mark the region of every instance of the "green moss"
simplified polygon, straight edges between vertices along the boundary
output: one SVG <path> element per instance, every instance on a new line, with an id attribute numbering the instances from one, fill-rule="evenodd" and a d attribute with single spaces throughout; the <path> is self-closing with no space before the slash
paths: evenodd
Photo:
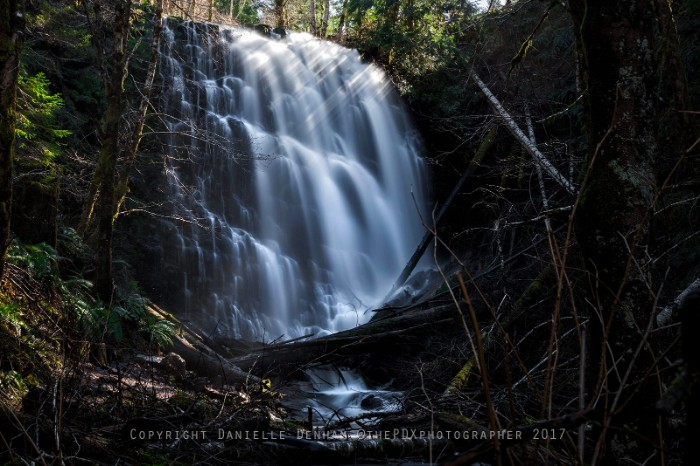
<path id="1" fill-rule="evenodd" d="M 194 403 L 196 402 L 196 398 L 192 396 L 186 392 L 180 389 L 176 389 L 175 394 L 170 398 L 168 402 L 173 405 L 185 410 L 191 408 Z"/>
<path id="2" fill-rule="evenodd" d="M 467 362 L 461 369 L 454 377 L 448 386 L 446 390 L 446 394 L 454 394 L 462 390 L 466 385 L 468 381 L 470 375 L 476 363 L 475 357 L 471 357 Z"/>

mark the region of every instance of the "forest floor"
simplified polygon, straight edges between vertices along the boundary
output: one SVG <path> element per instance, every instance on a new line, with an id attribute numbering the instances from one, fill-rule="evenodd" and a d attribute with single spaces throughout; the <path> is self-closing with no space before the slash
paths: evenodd
<path id="1" fill-rule="evenodd" d="M 545 266 L 531 279 L 532 250 L 542 242 L 531 241 L 523 250 L 464 279 L 458 273 L 430 296 L 411 304 L 374 310 L 375 318 L 363 326 L 323 337 L 267 344 L 206 337 L 137 294 L 117 297 L 110 311 L 92 297 L 88 281 L 61 276 L 58 266 L 65 272 L 80 264 L 79 243 L 60 245 L 61 255 L 46 246 L 17 246 L 12 249 L 0 292 L 0 464 L 500 464 L 578 464 L 580 451 L 591 448 L 595 439 L 591 432 L 601 414 L 587 410 L 581 401 L 578 326 L 573 318 L 562 316 L 554 343 L 550 342 L 550 301 L 555 290 L 552 268 Z M 342 384 L 346 368 L 361 376 L 370 390 L 362 400 L 363 410 L 349 414 L 338 408 L 323 417 L 313 409 L 309 417 L 296 387 L 319 367 L 337 375 Z M 668 442 L 667 464 L 677 464 L 684 425 L 683 402 L 670 400 L 665 409 L 664 433 Z M 669 325 L 659 331 L 663 344 L 677 352 L 677 326 Z M 373 388 L 397 393 L 393 406 L 374 402 Z M 518 300 L 497 297 L 510 287 L 518 292 Z M 674 357 L 667 359 L 669 373 L 677 371 Z"/>
<path id="2" fill-rule="evenodd" d="M 168 349 L 141 336 L 140 330 L 124 323 L 122 343 L 87 338 L 70 306 L 75 304 L 63 281 L 36 278 L 36 269 L 11 266 L 6 274 L 0 300 L 2 341 L 0 390 L 1 460 L 4 464 L 402 464 L 470 464 L 476 461 L 494 461 L 496 451 L 510 445 L 507 455 L 517 454 L 520 463 L 538 464 L 543 459 L 566 464 L 566 456 L 548 445 L 552 440 L 570 445 L 565 437 L 585 421 L 583 411 L 538 423 L 534 419 L 493 429 L 483 415 L 484 398 L 477 390 L 442 389 L 439 395 L 432 378 L 444 379 L 447 373 L 460 372 L 463 379 L 470 375 L 445 358 L 451 370 L 434 367 L 439 361 L 417 364 L 430 346 L 451 336 L 459 340 L 458 314 L 438 299 L 390 316 L 345 332 L 314 340 L 265 345 L 226 340 L 204 342 L 196 333 L 181 328 Z M 353 367 L 376 385 L 392 384 L 405 395 L 390 412 L 369 403 L 363 413 L 350 419 L 339 411 L 327 419 L 289 409 L 289 400 L 305 371 L 322 364 L 332 368 Z M 110 319 L 102 321 L 102 337 L 109 332 Z M 238 372 L 227 362 L 232 358 L 244 369 Z"/>

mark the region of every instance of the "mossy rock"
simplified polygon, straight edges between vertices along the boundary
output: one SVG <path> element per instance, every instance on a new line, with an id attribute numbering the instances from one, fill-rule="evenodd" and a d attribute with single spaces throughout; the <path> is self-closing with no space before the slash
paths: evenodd
<path id="1" fill-rule="evenodd" d="M 270 26 L 265 24 L 259 24 L 254 27 L 254 29 L 260 34 L 265 36 L 270 37 L 273 30 L 274 29 Z"/>

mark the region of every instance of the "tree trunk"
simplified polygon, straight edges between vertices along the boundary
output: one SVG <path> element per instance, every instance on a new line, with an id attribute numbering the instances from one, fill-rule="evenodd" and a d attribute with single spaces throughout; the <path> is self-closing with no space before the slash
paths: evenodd
<path id="1" fill-rule="evenodd" d="M 458 314 L 453 303 L 431 306 L 425 309 L 416 309 L 370 322 L 351 329 L 309 340 L 284 342 L 274 345 L 268 345 L 255 350 L 249 350 L 242 356 L 232 358 L 231 362 L 245 371 L 257 367 L 273 367 L 283 372 L 296 370 L 301 366 L 311 363 L 324 363 L 342 358 L 370 354 L 374 351 L 382 351 L 385 355 L 387 342 L 392 340 L 394 349 L 417 344 L 428 333 L 444 333 L 445 329 L 457 324 Z"/>
<path id="2" fill-rule="evenodd" d="M 276 23 L 275 26 L 277 28 L 285 28 L 284 15 L 284 0 L 275 0 L 274 6 L 275 18 Z"/>
<path id="3" fill-rule="evenodd" d="M 685 369 L 690 382 L 687 389 L 686 416 L 684 464 L 699 464 L 700 454 L 690 439 L 697 439 L 700 434 L 700 357 L 696 346 L 697 330 L 700 323 L 700 280 L 696 280 L 687 291 L 681 299 L 678 308 L 682 324 L 683 354 Z"/>
<path id="4" fill-rule="evenodd" d="M 315 36 L 317 35 L 316 13 L 316 1 L 314 0 L 310 0 L 310 33 Z"/>
<path id="5" fill-rule="evenodd" d="M 335 38 L 337 42 L 342 42 L 344 35 L 344 31 L 347 13 L 348 4 L 348 0 L 343 0 L 341 11 L 339 18 L 338 27 Z"/>
<path id="6" fill-rule="evenodd" d="M 109 52 L 108 67 L 110 75 L 106 77 L 106 97 L 107 105 L 99 132 L 101 147 L 92 183 L 96 188 L 96 200 L 94 206 L 94 212 L 96 223 L 96 265 L 95 290 L 100 298 L 107 304 L 111 302 L 113 289 L 112 268 L 112 250 L 113 220 L 116 203 L 115 196 L 115 185 L 116 167 L 120 152 L 119 139 L 120 122 L 123 104 L 123 87 L 127 74 L 127 47 L 131 4 L 130 0 L 120 0 L 115 3 L 115 13 L 113 27 L 113 41 Z"/>
<path id="7" fill-rule="evenodd" d="M 658 384 L 648 379 L 653 375 L 653 350 L 648 331 L 654 315 L 653 298 L 649 281 L 651 263 L 646 256 L 650 241 L 650 213 L 655 197 L 655 176 L 653 164 L 660 151 L 657 142 L 657 86 L 654 37 L 655 17 L 654 2 L 629 0 L 595 1 L 571 0 L 570 5 L 577 39 L 582 81 L 587 91 L 588 148 L 587 169 L 581 188 L 580 204 L 575 218 L 576 233 L 593 282 L 588 298 L 591 310 L 590 327 L 590 365 L 587 380 L 588 397 L 605 413 L 592 463 L 597 459 L 604 464 L 616 464 L 623 459 L 654 464 L 660 463 L 658 419 L 653 405 L 660 395 L 649 388 Z"/>
<path id="8" fill-rule="evenodd" d="M 15 119 L 16 103 L 16 94 L 20 57 L 23 37 L 22 32 L 24 25 L 24 0 L 10 0 L 0 3 L 0 153 L 0 281 L 4 270 L 6 252 L 10 242 L 12 194 L 12 170 L 14 155 L 16 117 Z"/>
<path id="9" fill-rule="evenodd" d="M 163 0 L 156 0 L 151 48 L 151 55 L 147 71 L 143 90 L 141 94 L 141 100 L 137 114 L 137 119 L 122 161 L 122 167 L 118 177 L 115 200 L 116 200 L 113 216 L 115 221 L 119 213 L 119 210 L 129 190 L 128 186 L 131 169 L 135 161 L 139 146 L 143 136 L 143 129 L 146 121 L 147 111 L 150 101 L 157 68 L 159 47 L 162 34 L 163 24 Z"/>
<path id="10" fill-rule="evenodd" d="M 147 307 L 147 312 L 157 317 L 181 325 L 180 331 L 173 339 L 173 350 L 185 360 L 188 370 L 193 370 L 198 374 L 209 378 L 213 381 L 219 379 L 226 384 L 247 384 L 256 385 L 260 384 L 260 379 L 248 372 L 245 372 L 220 355 L 206 344 L 203 338 L 195 332 L 190 330 L 187 326 L 173 318 L 170 314 L 164 311 L 155 304 L 151 303 Z"/>
<path id="11" fill-rule="evenodd" d="M 322 38 L 326 38 L 329 19 L 330 1 L 331 0 L 324 0 L 323 7 L 323 16 L 322 21 L 321 36 Z"/>

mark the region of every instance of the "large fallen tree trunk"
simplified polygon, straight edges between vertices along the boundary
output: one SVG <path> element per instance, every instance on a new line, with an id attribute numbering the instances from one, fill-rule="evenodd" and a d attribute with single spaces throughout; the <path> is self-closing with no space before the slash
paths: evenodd
<path id="1" fill-rule="evenodd" d="M 404 345 L 411 344 L 413 335 L 418 335 L 426 330 L 440 332 L 440 325 L 449 326 L 458 321 L 459 315 L 453 301 L 446 299 L 450 292 L 446 291 L 422 301 L 405 307 L 390 307 L 374 310 L 378 314 L 369 323 L 344 331 L 311 340 L 287 342 L 250 348 L 244 355 L 230 359 L 234 364 L 244 370 L 249 370 L 258 365 L 263 365 L 267 368 L 310 364 L 327 362 L 335 358 L 364 354 L 374 349 L 385 351 L 389 342 L 396 342 Z M 504 261 L 504 263 L 517 259 L 548 238 L 544 236 L 526 248 Z M 501 263 L 474 276 L 472 281 L 484 277 L 501 268 Z M 228 346 L 226 342 L 217 342 L 224 346 Z M 458 286 L 452 290 L 458 291 Z"/>
<path id="2" fill-rule="evenodd" d="M 387 348 L 390 342 L 403 345 L 410 344 L 427 330 L 438 331 L 441 325 L 451 325 L 458 317 L 457 311 L 452 303 L 401 314 L 370 322 L 352 329 L 311 340 L 265 346 L 249 354 L 231 359 L 232 363 L 246 371 L 257 365 L 263 365 L 267 368 L 277 367 L 283 370 L 287 367 L 327 362 L 335 358 L 366 354 L 375 349 Z"/>
<path id="3" fill-rule="evenodd" d="M 234 365 L 205 343 L 204 338 L 195 331 L 179 321 L 173 316 L 151 302 L 147 307 L 148 312 L 156 316 L 173 322 L 180 326 L 180 330 L 173 340 L 173 346 L 172 350 L 184 359 L 188 369 L 193 371 L 214 381 L 219 381 L 223 384 L 259 384 L 260 380 L 251 374 L 242 370 Z"/>

